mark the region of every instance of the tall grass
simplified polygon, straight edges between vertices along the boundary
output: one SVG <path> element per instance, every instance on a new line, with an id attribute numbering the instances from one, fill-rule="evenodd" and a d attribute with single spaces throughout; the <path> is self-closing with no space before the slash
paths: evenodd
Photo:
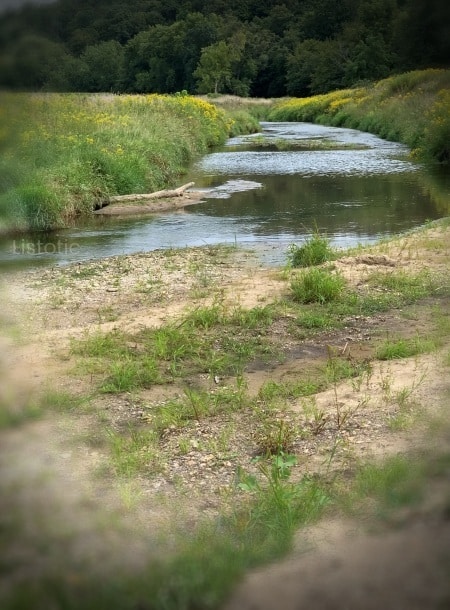
<path id="1" fill-rule="evenodd" d="M 448 163 L 450 159 L 450 70 L 438 69 L 430 69 L 410 72 L 390 77 L 368 86 L 337 91 L 305 98 L 282 100 L 273 107 L 269 115 L 269 120 L 278 121 L 300 121 L 315 122 L 327 125 L 342 126 L 358 129 L 376 134 L 383 138 L 404 143 L 412 149 L 412 156 L 421 160 L 430 160 Z"/>
<path id="2" fill-rule="evenodd" d="M 231 131 L 234 121 L 226 116 L 224 111 L 205 101 L 189 96 L 136 95 L 132 96 L 70 94 L 31 94 L 1 93 L 0 98 L 0 150 L 2 154 L 0 186 L 0 223 L 7 229 L 49 229 L 65 225 L 76 216 L 90 214 L 98 201 L 112 195 L 149 192 L 175 184 L 195 157 L 206 152 L 209 147 L 223 142 Z"/>

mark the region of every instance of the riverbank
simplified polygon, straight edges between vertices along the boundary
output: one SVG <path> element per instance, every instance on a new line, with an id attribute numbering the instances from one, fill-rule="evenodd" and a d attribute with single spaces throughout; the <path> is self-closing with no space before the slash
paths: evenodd
<path id="1" fill-rule="evenodd" d="M 204 98 L 182 94 L 168 95 L 56 94 L 1 93 L 0 127 L 4 152 L 0 164 L 2 183 L 0 187 L 0 233 L 50 230 L 64 227 L 80 217 L 87 218 L 110 196 L 149 192 L 178 186 L 194 161 L 231 136 L 258 132 L 260 120 L 281 121 L 302 121 L 349 127 L 373 133 L 388 140 L 400 141 L 410 147 L 412 159 L 447 165 L 449 159 L 450 125 L 449 70 L 424 70 L 397 75 L 367 86 L 300 99 L 257 100 L 224 96 Z"/>
<path id="2" fill-rule="evenodd" d="M 0 190 L 0 232 L 21 232 L 58 229 L 80 217 L 90 217 L 103 201 L 112 196 L 139 193 L 146 193 L 177 186 L 193 161 L 213 147 L 224 142 L 229 135 L 245 125 L 246 132 L 259 129 L 257 121 L 249 115 L 238 114 L 235 118 L 202 99 L 186 95 L 111 95 L 20 93 L 1 92 L 2 113 L 0 120 L 4 150 L 0 166 L 3 178 Z"/>
<path id="3" fill-rule="evenodd" d="M 1 584 L 2 607 L 44 608 L 62 598 L 62 608 L 134 607 L 138 600 L 143 608 L 217 608 L 248 569 L 272 561 L 292 549 L 296 561 L 312 561 L 328 527 L 360 533 L 376 528 L 380 562 L 388 560 L 382 534 L 394 526 L 406 539 L 419 541 L 401 560 L 404 567 L 395 594 L 412 607 L 407 585 L 426 564 L 435 576 L 432 589 L 422 580 L 416 598 L 425 603 L 448 594 L 438 568 L 443 559 L 439 548 L 423 551 L 422 537 L 413 538 L 417 519 L 433 539 L 446 536 L 448 435 L 449 305 L 449 223 L 445 220 L 374 247 L 336 254 L 318 269 L 265 269 L 251 252 L 224 246 L 158 251 L 13 274 L 3 288 L 3 378 L 0 477 L 5 556 L 9 557 L 9 570 Z M 263 572 L 263 579 L 289 596 L 290 582 L 286 566 Z M 257 599 L 258 575 L 248 581 L 231 607 Z M 376 582 L 366 573 L 372 593 L 361 605 L 387 598 L 383 578 Z M 327 566 L 322 593 L 337 591 Z M 352 581 L 341 578 L 339 590 L 346 601 Z M 351 565 L 352 552 L 339 556 L 344 565 Z M 304 299 L 310 280 L 318 291 Z M 275 608 L 268 594 L 259 607 Z M 317 528 L 304 530 L 322 517 Z"/>
<path id="4" fill-rule="evenodd" d="M 413 71 L 393 76 L 368 85 L 305 98 L 282 100 L 274 104 L 269 113 L 269 119 L 275 121 L 303 121 L 342 127 L 347 127 L 375 134 L 386 140 L 403 142 L 411 149 L 411 158 L 421 161 L 448 164 L 450 159 L 450 70 L 429 69 Z"/>

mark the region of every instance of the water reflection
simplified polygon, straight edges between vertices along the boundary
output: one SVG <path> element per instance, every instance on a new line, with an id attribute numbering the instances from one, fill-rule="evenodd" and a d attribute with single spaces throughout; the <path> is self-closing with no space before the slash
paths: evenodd
<path id="1" fill-rule="evenodd" d="M 187 209 L 189 214 L 235 219 L 237 223 L 251 223 L 256 234 L 274 235 L 279 232 L 288 233 L 295 237 L 316 224 L 332 237 L 335 233 L 379 237 L 421 224 L 425 219 L 438 217 L 431 204 L 430 196 L 420 188 L 420 180 L 416 174 L 404 175 L 389 174 L 380 176 L 354 176 L 348 177 L 336 176 L 330 177 L 318 176 L 308 179 L 286 179 L 282 176 L 264 176 L 264 188 L 236 194 L 224 202 L 208 201 L 199 205 L 193 210 Z"/>

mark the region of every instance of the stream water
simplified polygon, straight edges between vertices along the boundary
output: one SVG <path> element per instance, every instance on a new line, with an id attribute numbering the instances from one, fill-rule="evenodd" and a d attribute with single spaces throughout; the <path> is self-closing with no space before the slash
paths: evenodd
<path id="1" fill-rule="evenodd" d="M 217 244 L 235 244 L 256 250 L 262 261 L 267 265 L 285 263 L 287 247 L 293 243 L 299 244 L 316 228 L 327 235 L 334 246 L 343 247 L 371 243 L 384 237 L 403 232 L 446 214 L 435 197 L 436 183 L 439 192 L 448 197 L 450 179 L 448 175 L 430 177 L 426 169 L 408 160 L 406 147 L 356 130 L 328 127 L 305 123 L 262 123 L 262 133 L 230 139 L 224 147 L 207 155 L 192 167 L 184 182 L 195 181 L 195 188 L 205 189 L 204 202 L 177 211 L 136 218 L 97 217 L 89 222 L 50 234 L 38 234 L 0 241 L 0 264 L 5 268 L 43 264 L 57 265 L 115 255 L 165 248 Z"/>

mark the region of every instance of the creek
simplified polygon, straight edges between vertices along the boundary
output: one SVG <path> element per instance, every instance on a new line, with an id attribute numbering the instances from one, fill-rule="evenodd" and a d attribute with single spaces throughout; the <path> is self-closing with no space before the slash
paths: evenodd
<path id="1" fill-rule="evenodd" d="M 299 244 L 315 230 L 325 233 L 335 247 L 348 247 L 372 243 L 386 237 L 407 231 L 448 214 L 449 174 L 441 171 L 428 169 L 409 160 L 407 147 L 352 129 L 328 127 L 306 123 L 264 123 L 260 133 L 230 139 L 226 144 L 197 161 L 183 181 L 195 181 L 195 188 L 205 190 L 204 201 L 177 211 L 137 217 L 98 217 L 70 228 L 46 234 L 41 233 L 0 240 L 0 263 L 3 269 L 41 265 L 56 265 L 165 248 L 222 244 L 231 244 L 255 250 L 263 263 L 269 265 L 284 264 L 289 244 Z"/>

